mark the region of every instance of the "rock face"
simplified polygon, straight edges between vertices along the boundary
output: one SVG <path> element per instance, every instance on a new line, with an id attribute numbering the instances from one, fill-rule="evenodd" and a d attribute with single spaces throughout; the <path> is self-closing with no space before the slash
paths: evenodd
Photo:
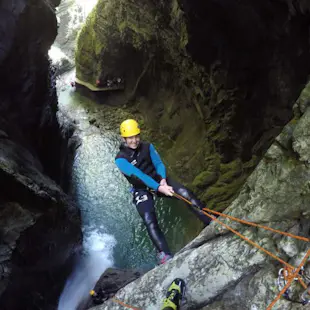
<path id="1" fill-rule="evenodd" d="M 54 11 L 54 5 L 52 1 L 36 1 L 18 0 L 14 1 L 4 0 L 1 4 L 0 28 L 3 34 L 0 43 L 0 77 L 1 81 L 0 92 L 1 100 L 0 109 L 0 122 L 1 128 L 9 137 L 27 148 L 32 148 L 40 158 L 44 165 L 44 170 L 55 179 L 59 181 L 60 173 L 57 165 L 60 160 L 59 147 L 54 147 L 61 142 L 55 115 L 56 108 L 56 93 L 50 89 L 51 81 L 49 77 L 49 64 L 47 56 L 47 52 L 57 34 L 57 24 Z"/>
<path id="2" fill-rule="evenodd" d="M 80 305 L 77 310 L 83 310 L 88 309 L 97 304 L 102 302 L 102 300 L 106 300 L 114 296 L 117 291 L 124 287 L 124 286 L 140 277 L 142 275 L 139 271 L 123 270 L 114 268 L 110 268 L 105 271 L 97 282 L 94 288 L 95 293 L 96 292 L 97 296 L 93 298 L 89 296 L 88 300 L 86 301 L 84 305 Z"/>
<path id="3" fill-rule="evenodd" d="M 187 282 L 187 294 L 188 302 L 184 309 L 234 309 L 266 309 L 269 304 L 279 292 L 276 282 L 279 270 L 282 266 L 276 261 L 247 243 L 218 224 L 214 222 L 171 260 L 164 265 L 149 272 L 142 277 L 126 286 L 116 294 L 116 298 L 132 306 L 142 309 L 160 309 L 161 301 L 170 282 L 176 277 L 182 277 Z M 238 196 L 225 212 L 230 215 L 309 238 L 310 234 L 310 190 L 308 185 L 310 176 L 308 157 L 304 159 L 309 142 L 309 133 L 310 109 L 307 105 L 306 94 L 309 94 L 310 83 L 298 101 L 295 110 L 297 115 L 285 128 L 268 150 L 263 158 L 242 188 Z M 298 266 L 309 247 L 309 242 L 300 241 L 264 230 L 245 226 L 220 217 L 218 219 L 231 226 L 247 237 L 278 256 L 292 265 Z M 302 309 L 302 305 L 281 299 L 273 309 Z M 110 300 L 99 306 L 92 308 L 97 310 L 110 309 L 122 309 L 122 307 Z M 294 290 L 297 301 L 303 289 L 296 284 Z M 310 274 L 310 260 L 308 258 L 307 273 Z"/>
<path id="4" fill-rule="evenodd" d="M 90 15 L 79 36 L 76 54 L 77 78 L 93 84 L 99 79 L 103 83 L 110 79 L 120 77 L 125 79 L 125 92 L 112 92 L 103 99 L 107 103 L 130 106 L 134 117 L 140 119 L 144 133 L 154 141 L 172 170 L 184 182 L 189 185 L 213 208 L 222 209 L 227 207 L 246 178 L 283 127 L 292 117 L 292 106 L 304 85 L 309 71 L 309 27 L 310 19 L 309 4 L 305 1 L 290 1 L 262 2 L 243 0 L 195 1 L 179 0 L 159 1 L 145 0 L 138 6 L 134 0 L 99 0 L 97 6 Z"/>
<path id="5" fill-rule="evenodd" d="M 82 11 L 81 3 L 75 0 L 62 0 L 60 4 L 57 8 L 58 34 L 51 49 L 49 52 L 50 53 L 53 65 L 56 69 L 57 75 L 61 75 L 66 72 L 71 70 L 75 68 L 74 59 L 74 54 L 76 42 L 77 34 L 82 25 L 84 18 L 83 9 Z"/>
<path id="6" fill-rule="evenodd" d="M 0 197 L 0 233 L 1 237 L 0 258 L 1 273 L 0 290 L 0 301 L 2 309 L 33 309 L 42 308 L 47 309 L 55 307 L 55 302 L 62 289 L 63 284 L 71 270 L 72 255 L 76 252 L 81 241 L 80 222 L 79 215 L 76 207 L 53 181 L 42 173 L 42 165 L 29 151 L 6 137 L 1 137 L 0 142 L 0 176 L 2 192 Z"/>
<path id="7" fill-rule="evenodd" d="M 0 299 L 1 309 L 55 309 L 56 300 L 70 271 L 72 256 L 81 242 L 80 221 L 79 214 L 76 207 L 55 182 L 61 182 L 61 162 L 62 148 L 67 142 L 62 140 L 56 119 L 57 101 L 55 90 L 51 86 L 51 76 L 47 53 L 57 33 L 57 24 L 55 14 L 55 7 L 60 1 L 3 0 L 0 4 L 0 131 L 0 182 L 1 186 L 0 201 Z"/>

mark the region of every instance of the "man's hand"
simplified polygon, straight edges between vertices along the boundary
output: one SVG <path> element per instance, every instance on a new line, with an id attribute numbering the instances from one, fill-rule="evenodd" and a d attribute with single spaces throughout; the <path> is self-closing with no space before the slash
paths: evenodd
<path id="1" fill-rule="evenodd" d="M 160 182 L 161 187 L 162 186 L 166 186 L 167 184 L 166 179 L 162 179 Z"/>
<path id="2" fill-rule="evenodd" d="M 172 187 L 167 185 L 161 185 L 158 187 L 158 191 L 163 194 L 167 196 L 173 196 L 174 191 Z"/>

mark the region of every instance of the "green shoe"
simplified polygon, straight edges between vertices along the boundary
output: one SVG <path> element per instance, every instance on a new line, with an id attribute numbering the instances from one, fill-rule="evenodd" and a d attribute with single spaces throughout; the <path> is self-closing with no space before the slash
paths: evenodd
<path id="1" fill-rule="evenodd" d="M 161 310 L 179 310 L 180 308 L 181 303 L 185 293 L 185 281 L 179 278 L 176 278 L 171 284 L 167 292 L 166 297 L 164 300 Z"/>

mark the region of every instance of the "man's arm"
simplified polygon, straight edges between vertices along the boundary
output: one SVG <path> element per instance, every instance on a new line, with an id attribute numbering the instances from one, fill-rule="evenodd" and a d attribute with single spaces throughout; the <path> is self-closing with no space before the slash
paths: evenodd
<path id="1" fill-rule="evenodd" d="M 150 144 L 150 153 L 151 159 L 158 175 L 159 175 L 164 179 L 166 179 L 166 170 L 165 166 L 162 161 L 158 153 L 152 144 Z"/>
<path id="2" fill-rule="evenodd" d="M 128 175 L 126 176 L 131 177 L 133 176 L 137 178 L 141 181 L 148 187 L 153 189 L 157 191 L 160 184 L 155 181 L 154 179 L 149 176 L 145 174 L 139 169 L 137 168 L 133 165 L 129 163 L 126 159 L 122 158 L 119 158 L 115 160 L 115 162 L 117 166 L 123 174 Z"/>

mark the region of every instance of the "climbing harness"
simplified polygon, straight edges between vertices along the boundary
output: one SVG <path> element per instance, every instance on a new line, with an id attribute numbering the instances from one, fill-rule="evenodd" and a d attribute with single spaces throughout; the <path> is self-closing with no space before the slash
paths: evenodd
<path id="1" fill-rule="evenodd" d="M 135 195 L 134 200 L 135 198 L 135 204 L 137 205 L 141 203 L 142 202 L 144 202 L 148 200 L 148 198 L 146 194 L 138 196 L 140 195 L 136 192 Z"/>
<path id="2" fill-rule="evenodd" d="M 310 251 L 309 249 L 302 262 L 297 269 L 269 251 L 265 249 L 256 243 L 244 236 L 240 233 L 224 223 L 217 219 L 213 214 L 228 218 L 237 222 L 252 226 L 261 228 L 293 238 L 304 241 L 310 242 L 309 238 L 299 236 L 271 228 L 270 227 L 239 219 L 207 208 L 204 208 L 200 211 L 207 216 L 223 226 L 235 234 L 255 247 L 275 259 L 282 263 L 284 266 L 279 274 L 278 281 L 278 288 L 282 282 L 284 286 L 278 295 L 268 307 L 267 310 L 271 310 L 274 305 L 279 299 L 283 295 L 286 299 L 289 298 L 289 288 L 293 280 L 298 280 L 305 290 L 301 297 L 301 303 L 304 305 L 310 303 L 310 287 L 310 282 L 308 277 L 305 277 L 309 283 L 308 285 L 303 281 L 302 276 L 304 276 L 304 269 L 303 267 L 307 261 L 307 260 L 310 255 Z M 173 195 L 177 198 L 182 200 L 191 205 L 195 207 L 190 201 L 183 197 L 175 193 Z"/>

